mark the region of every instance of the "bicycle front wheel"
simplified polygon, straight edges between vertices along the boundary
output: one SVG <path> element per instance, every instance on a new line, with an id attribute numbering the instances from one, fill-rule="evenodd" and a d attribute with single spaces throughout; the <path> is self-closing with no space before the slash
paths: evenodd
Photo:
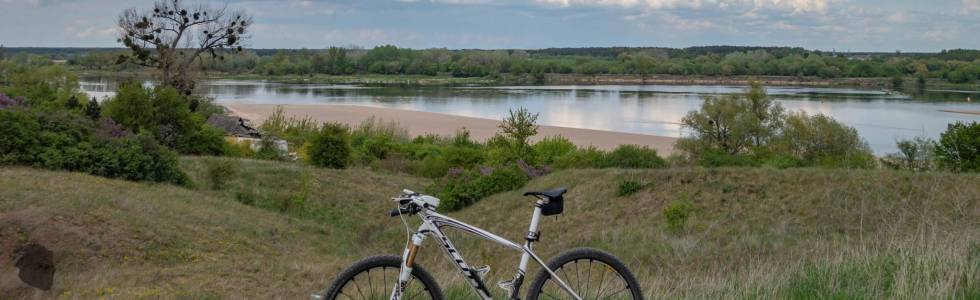
<path id="1" fill-rule="evenodd" d="M 586 248 L 578 248 L 564 252 L 549 262 L 548 267 L 559 277 L 583 300 L 604 299 L 642 300 L 643 296 L 635 277 L 621 261 L 612 255 L 601 250 Z M 559 286 L 545 270 L 541 270 L 528 291 L 527 300 L 548 299 L 575 299 Z"/>
<path id="2" fill-rule="evenodd" d="M 341 273 L 331 286 L 322 295 L 322 299 L 333 300 L 337 299 L 354 300 L 388 300 L 394 288 L 397 284 L 400 271 L 401 258 L 393 255 L 382 255 L 366 258 L 356 263 Z M 405 288 L 401 299 L 412 300 L 418 299 L 423 300 L 443 300 L 441 291 L 433 277 L 426 270 L 415 264 L 412 271 L 411 276 Z"/>

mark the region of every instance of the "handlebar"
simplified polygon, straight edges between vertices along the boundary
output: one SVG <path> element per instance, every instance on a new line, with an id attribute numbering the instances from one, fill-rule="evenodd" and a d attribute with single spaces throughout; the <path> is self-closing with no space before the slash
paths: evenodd
<path id="1" fill-rule="evenodd" d="M 408 207 L 401 207 L 393 209 L 389 212 L 389 216 L 394 217 L 405 214 L 410 215 L 412 215 L 417 213 L 422 210 L 421 209 L 421 208 L 415 205 L 411 205 Z"/>

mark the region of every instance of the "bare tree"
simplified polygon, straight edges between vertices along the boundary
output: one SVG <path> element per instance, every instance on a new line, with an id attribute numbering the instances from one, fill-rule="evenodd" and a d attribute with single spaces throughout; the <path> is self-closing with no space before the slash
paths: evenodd
<path id="1" fill-rule="evenodd" d="M 156 2 L 151 11 L 139 11 L 134 8 L 127 9 L 119 16 L 118 23 L 121 33 L 118 41 L 132 51 L 127 55 L 120 55 L 119 63 L 129 62 L 158 69 L 161 83 L 172 86 L 186 95 L 190 95 L 194 88 L 193 71 L 203 54 L 221 60 L 227 52 L 242 51 L 242 44 L 251 37 L 249 29 L 253 22 L 251 17 L 242 11 L 229 11 L 226 7 L 214 8 L 203 5 L 188 7 L 179 0 L 162 0 Z"/>

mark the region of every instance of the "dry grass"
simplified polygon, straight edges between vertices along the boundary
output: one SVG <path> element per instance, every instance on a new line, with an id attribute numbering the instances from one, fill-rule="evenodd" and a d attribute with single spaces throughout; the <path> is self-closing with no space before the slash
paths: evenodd
<path id="1" fill-rule="evenodd" d="M 543 240 L 535 249 L 545 258 L 572 246 L 600 247 L 618 255 L 634 270 L 650 298 L 964 298 L 980 298 L 980 175 L 920 174 L 884 171 L 733 169 L 672 169 L 643 171 L 599 170 L 566 170 L 531 182 L 527 189 L 569 186 L 565 215 L 542 220 Z M 398 220 L 383 215 L 391 206 L 384 200 L 402 189 L 427 185 L 425 180 L 360 170 L 331 171 L 273 162 L 240 161 L 236 175 L 216 191 L 209 190 L 202 157 L 183 161 L 200 188 L 193 189 L 118 181 L 84 175 L 17 168 L 0 168 L 0 268 L 0 298 L 208 298 L 297 299 L 325 287 L 339 270 L 363 255 L 399 252 L 406 233 Z M 496 195 L 452 215 L 517 241 L 525 233 L 531 204 L 516 191 Z M 53 291 L 41 292 L 18 285 L 8 255 L 13 246 L 26 241 L 39 241 L 55 250 L 59 267 Z M 513 275 L 517 254 L 454 233 L 463 252 L 472 265 L 491 264 L 490 284 Z M 438 275 L 444 288 L 456 296 L 467 292 L 431 242 L 422 251 L 423 264 Z M 684 198 L 695 206 L 682 230 L 667 230 L 662 212 L 667 205 Z M 617 183 L 625 177 L 645 184 L 642 190 L 628 197 L 617 197 Z"/>

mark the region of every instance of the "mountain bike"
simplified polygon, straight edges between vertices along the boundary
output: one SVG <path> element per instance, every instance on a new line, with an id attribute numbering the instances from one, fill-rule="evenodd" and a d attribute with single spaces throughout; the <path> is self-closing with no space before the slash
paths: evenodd
<path id="1" fill-rule="evenodd" d="M 516 274 L 512 279 L 497 283 L 511 298 L 517 300 L 530 260 L 541 266 L 527 293 L 526 300 L 549 299 L 642 299 L 643 297 L 635 277 L 621 261 L 612 255 L 600 250 L 588 248 L 576 248 L 563 252 L 546 263 L 532 251 L 532 244 L 539 241 L 540 233 L 538 227 L 541 217 L 562 214 L 566 189 L 561 188 L 538 192 L 528 192 L 523 195 L 536 198 L 528 232 L 522 246 L 487 231 L 438 213 L 439 198 L 404 190 L 400 196 L 391 199 L 399 205 L 388 215 L 401 217 L 411 236 L 401 256 L 387 255 L 368 257 L 354 264 L 338 275 L 330 287 L 318 294 L 313 295 L 312 299 L 392 299 L 444 299 L 441 291 L 431 274 L 415 263 L 417 253 L 427 237 L 434 237 L 479 298 L 484 300 L 493 298 L 483 279 L 490 267 L 474 267 L 466 263 L 461 254 L 443 231 L 447 226 L 499 244 L 522 253 Z M 416 231 L 411 232 L 403 216 L 419 215 L 422 222 Z"/>

